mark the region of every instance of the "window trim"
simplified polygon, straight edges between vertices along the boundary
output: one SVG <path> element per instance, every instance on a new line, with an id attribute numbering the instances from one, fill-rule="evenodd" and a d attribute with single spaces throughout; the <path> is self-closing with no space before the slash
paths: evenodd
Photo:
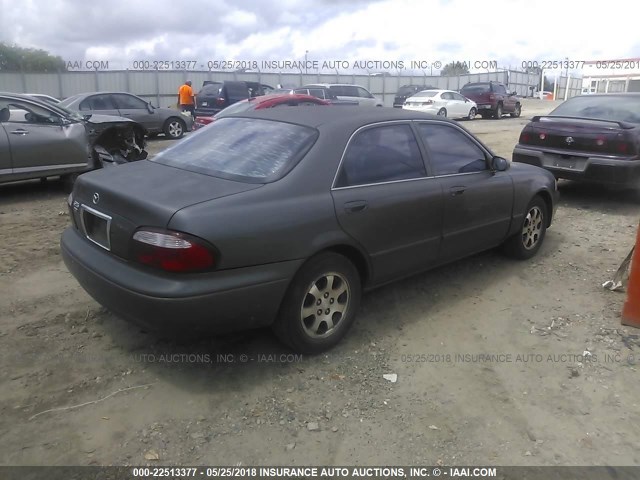
<path id="1" fill-rule="evenodd" d="M 476 174 L 490 172 L 492 171 L 489 167 L 488 160 L 494 156 L 488 149 L 466 131 L 457 125 L 446 122 L 430 120 L 413 120 L 417 132 L 419 124 L 431 124 L 440 125 L 455 129 L 464 135 L 484 153 L 485 157 L 485 162 L 487 166 L 486 170 L 475 172 L 463 172 L 439 175 L 435 175 L 435 170 L 430 160 L 433 158 L 433 153 L 425 140 L 423 140 L 421 135 L 416 135 L 423 148 L 427 153 L 426 157 L 430 171 L 434 172 L 433 177 L 438 178 Z"/>
<path id="2" fill-rule="evenodd" d="M 425 152 L 421 140 L 418 136 L 412 120 L 390 120 L 371 123 L 357 128 L 350 136 L 343 151 L 331 185 L 330 191 L 364 187 L 412 181 L 434 178 L 430 173 L 429 165 L 425 160 Z M 350 185 L 342 187 L 337 187 L 336 182 L 342 167 L 346 153 L 350 146 L 355 136 L 364 130 L 381 126 L 394 125 L 408 125 L 414 135 L 425 170 L 425 176 L 407 179 L 394 180 L 356 185 Z"/>

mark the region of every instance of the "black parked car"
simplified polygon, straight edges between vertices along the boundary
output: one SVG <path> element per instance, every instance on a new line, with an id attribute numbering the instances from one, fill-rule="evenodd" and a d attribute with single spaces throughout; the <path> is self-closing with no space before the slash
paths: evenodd
<path id="1" fill-rule="evenodd" d="M 205 81 L 202 88 L 196 96 L 196 116 L 210 116 L 239 101 L 249 98 L 263 95 L 274 90 L 273 87 L 258 82 L 242 81 L 226 81 L 222 82 L 212 81 Z"/>
<path id="2" fill-rule="evenodd" d="M 440 117 L 398 109 L 354 108 L 346 116 L 341 108 L 277 108 L 241 113 L 220 119 L 148 161 L 137 162 L 109 172 L 99 171 L 80 176 L 69 199 L 73 225 L 64 232 L 61 242 L 63 259 L 71 272 L 96 300 L 119 315 L 148 328 L 195 333 L 243 329 L 271 325 L 283 341 L 299 352 L 320 352 L 333 346 L 346 334 L 356 315 L 362 291 L 502 244 L 516 258 L 527 259 L 539 250 L 553 215 L 557 198 L 555 178 L 545 170 L 522 164 L 513 165 L 496 155 L 457 123 Z"/>
<path id="3" fill-rule="evenodd" d="M 393 107 L 396 108 L 402 108 L 407 98 L 413 95 L 418 92 L 425 90 L 432 90 L 438 88 L 428 85 L 423 86 L 417 85 L 405 85 L 400 87 L 396 94 L 394 98 Z"/>
<path id="4" fill-rule="evenodd" d="M 640 93 L 617 93 L 611 94 L 578 96 L 567 100 L 546 116 L 536 116 L 523 129 L 513 153 L 513 161 L 535 165 L 547 169 L 558 178 L 640 187 Z"/>

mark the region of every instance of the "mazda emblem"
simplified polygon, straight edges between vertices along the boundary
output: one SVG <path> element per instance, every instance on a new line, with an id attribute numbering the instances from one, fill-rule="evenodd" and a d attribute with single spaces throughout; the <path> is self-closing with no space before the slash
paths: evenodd
<path id="1" fill-rule="evenodd" d="M 574 141 L 573 137 L 569 136 L 570 137 L 566 137 L 565 142 L 569 145 L 570 145 L 575 142 Z"/>
<path id="2" fill-rule="evenodd" d="M 98 204 L 100 197 L 98 193 L 96 191 L 93 195 L 93 200 L 92 198 L 93 204 Z"/>

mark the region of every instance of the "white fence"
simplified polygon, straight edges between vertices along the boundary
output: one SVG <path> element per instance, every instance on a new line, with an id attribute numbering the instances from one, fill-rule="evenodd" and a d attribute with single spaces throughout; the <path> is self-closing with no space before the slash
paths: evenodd
<path id="1" fill-rule="evenodd" d="M 191 79 L 196 91 L 205 80 L 234 80 L 257 81 L 271 86 L 296 87 L 311 83 L 349 83 L 361 85 L 383 101 L 386 106 L 391 106 L 396 92 L 403 85 L 421 85 L 454 90 L 458 90 L 469 82 L 498 81 L 507 84 L 510 91 L 515 90 L 520 96 L 531 96 L 533 91 L 530 87 L 538 88 L 540 84 L 540 75 L 510 70 L 445 77 L 441 76 L 386 76 L 339 74 L 251 73 L 202 71 L 167 71 L 161 70 L 147 71 L 120 70 L 116 71 L 90 71 L 47 73 L 0 73 L 0 91 L 19 93 L 39 93 L 46 94 L 59 98 L 65 98 L 78 93 L 98 91 L 126 91 L 140 96 L 160 106 L 176 105 L 178 87 L 186 80 Z M 577 93 L 570 91 L 569 97 L 580 93 L 578 89 Z"/>

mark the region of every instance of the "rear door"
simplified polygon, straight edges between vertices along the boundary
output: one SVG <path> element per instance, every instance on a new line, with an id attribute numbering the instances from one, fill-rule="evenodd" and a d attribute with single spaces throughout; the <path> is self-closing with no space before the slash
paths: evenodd
<path id="1" fill-rule="evenodd" d="M 421 122 L 416 126 L 421 139 L 427 147 L 430 165 L 441 186 L 443 193 L 443 234 L 439 260 L 448 261 L 497 246 L 505 239 L 511 222 L 514 190 L 511 177 L 507 172 L 492 172 L 488 167 L 488 153 L 466 132 L 454 124 L 441 122 Z"/>
<path id="2" fill-rule="evenodd" d="M 245 82 L 225 82 L 223 89 L 224 92 L 229 105 L 248 98 L 250 97 L 250 93 L 248 88 Z"/>
<path id="3" fill-rule="evenodd" d="M 161 127 L 161 121 L 156 113 L 150 113 L 148 107 L 148 103 L 141 99 L 132 95 L 121 93 L 117 93 L 110 95 L 118 108 L 119 113 L 121 116 L 129 118 L 143 125 L 148 131 L 158 131 Z"/>
<path id="4" fill-rule="evenodd" d="M 408 122 L 386 122 L 364 128 L 355 133 L 348 144 L 336 177 L 332 193 L 336 214 L 341 227 L 362 246 L 370 256 L 373 268 L 374 283 L 380 283 L 424 269 L 435 262 L 439 248 L 442 222 L 442 188 L 438 180 L 428 176 L 420 149 L 412 128 Z"/>
<path id="5" fill-rule="evenodd" d="M 78 107 L 81 113 L 94 113 L 104 115 L 112 115 L 119 116 L 120 114 L 118 109 L 111 95 L 109 94 L 97 94 L 89 96 L 79 103 L 79 107 Z"/>
<path id="6" fill-rule="evenodd" d="M 372 94 L 362 87 L 357 86 L 357 90 L 360 101 L 360 105 L 372 106 L 376 106 L 377 102 L 375 98 Z"/>

